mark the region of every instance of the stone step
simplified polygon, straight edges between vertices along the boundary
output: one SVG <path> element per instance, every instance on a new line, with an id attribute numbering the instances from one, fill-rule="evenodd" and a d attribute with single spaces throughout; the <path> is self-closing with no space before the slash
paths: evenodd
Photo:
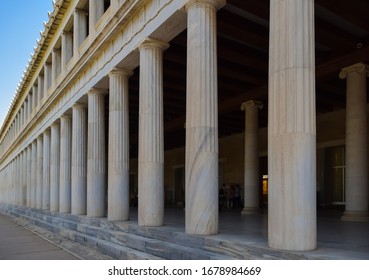
<path id="1" fill-rule="evenodd" d="M 183 233 L 168 232 L 152 228 L 139 227 L 128 223 L 115 223 L 109 222 L 104 219 L 91 219 L 84 216 L 76 216 L 68 214 L 54 213 L 38 210 L 31 210 L 23 208 L 13 208 L 13 215 L 20 215 L 30 219 L 51 231 L 55 232 L 70 239 L 94 248 L 105 247 L 107 246 L 104 242 L 115 244 L 138 251 L 144 252 L 159 258 L 172 259 L 222 259 L 233 259 L 235 255 L 232 257 L 227 254 L 222 254 L 222 249 L 215 253 L 205 248 L 211 244 L 202 243 L 204 238 L 190 236 Z M 119 256 L 119 252 L 113 249 L 107 250 L 107 252 L 115 256 Z"/>
<path id="2" fill-rule="evenodd" d="M 9 210 L 11 211 L 7 211 L 7 215 L 8 215 L 22 219 L 35 226 L 40 227 L 60 236 L 68 239 L 75 242 L 98 251 L 115 259 L 138 260 L 148 260 L 163 259 L 159 257 L 146 252 L 135 250 L 126 246 L 108 241 L 64 227 L 57 224 L 52 223 L 48 222 L 43 219 L 39 219 L 30 215 L 24 215 L 16 211 Z"/>

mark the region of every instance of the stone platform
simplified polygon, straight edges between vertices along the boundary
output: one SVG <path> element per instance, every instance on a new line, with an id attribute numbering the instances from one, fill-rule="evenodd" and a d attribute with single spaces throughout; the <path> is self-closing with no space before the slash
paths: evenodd
<path id="1" fill-rule="evenodd" d="M 48 211 L 17 207 L 1 204 L 0 212 L 10 216 L 23 226 L 32 229 L 45 238 L 52 241 L 60 237 L 71 242 L 78 243 L 92 249 L 101 254 L 106 255 L 108 259 L 202 259 L 206 260 L 233 259 L 369 259 L 369 242 L 362 238 L 369 232 L 369 223 L 351 224 L 344 224 L 344 232 L 338 232 L 337 219 L 333 216 L 331 220 L 326 217 L 317 218 L 319 224 L 327 229 L 318 235 L 319 247 L 316 251 L 302 252 L 282 251 L 269 249 L 266 244 L 267 226 L 266 215 L 260 214 L 244 216 L 234 212 L 228 212 L 220 213 L 220 233 L 212 236 L 199 236 L 185 234 L 183 224 L 184 214 L 182 209 L 166 209 L 165 227 L 141 227 L 137 225 L 136 209 L 132 209 L 130 216 L 130 221 L 122 222 L 110 222 L 105 218 L 90 218 L 63 213 L 56 213 Z M 342 238 L 341 234 L 345 235 L 350 227 L 353 240 Z"/>

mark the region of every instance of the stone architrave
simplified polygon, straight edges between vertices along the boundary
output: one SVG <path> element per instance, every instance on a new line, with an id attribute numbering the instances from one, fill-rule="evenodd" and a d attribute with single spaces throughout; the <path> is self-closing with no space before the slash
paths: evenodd
<path id="1" fill-rule="evenodd" d="M 271 248 L 285 250 L 303 251 L 314 250 L 317 246 L 316 203 L 316 140 L 315 83 L 314 0 L 270 0 L 269 88 L 268 107 L 268 226 L 268 243 Z"/>
<path id="2" fill-rule="evenodd" d="M 346 147 L 345 189 L 345 211 L 342 217 L 343 220 L 354 221 L 368 221 L 368 160 L 367 155 L 368 151 L 367 122 L 367 107 L 366 84 L 366 79 L 369 75 L 369 66 L 362 63 L 358 63 L 351 66 L 344 68 L 339 75 L 341 79 L 346 79 Z"/>
<path id="3" fill-rule="evenodd" d="M 59 204 L 59 213 L 71 213 L 71 153 L 72 123 L 72 119 L 70 115 L 63 115 L 60 119 L 60 175 Z"/>
<path id="4" fill-rule="evenodd" d="M 87 217 L 101 217 L 105 216 L 106 208 L 106 174 L 105 151 L 105 147 L 104 100 L 104 91 L 92 88 L 88 93 L 88 127 L 87 160 Z"/>
<path id="5" fill-rule="evenodd" d="M 139 46 L 140 56 L 139 122 L 138 174 L 138 224 L 141 226 L 161 226 L 164 222 L 164 151 L 163 110 L 163 63 L 162 58 L 163 54 L 163 50 L 169 46 L 167 43 L 151 39 L 147 39 Z"/>
<path id="6" fill-rule="evenodd" d="M 73 130 L 72 137 L 72 159 L 71 192 L 72 205 L 71 206 L 71 213 L 75 215 L 85 215 L 87 210 L 86 211 L 87 199 L 87 114 L 86 105 L 77 103 L 72 106 L 73 111 L 72 130 Z"/>
<path id="7" fill-rule="evenodd" d="M 108 211 L 107 215 L 109 220 L 128 220 L 129 216 L 129 108 L 128 99 L 129 95 L 128 88 L 128 82 L 131 72 L 120 69 L 113 69 L 109 74 L 110 81 L 109 92 L 109 134 L 108 157 Z"/>
<path id="8" fill-rule="evenodd" d="M 190 1 L 186 6 L 188 15 L 187 42 L 187 85 L 186 92 L 187 96 L 186 103 L 186 156 L 185 179 L 186 185 L 185 228 L 186 234 L 209 235 L 218 233 L 218 115 L 218 94 L 217 71 L 216 11 L 222 1 Z"/>
<path id="9" fill-rule="evenodd" d="M 259 144 L 258 146 L 259 138 L 258 111 L 263 107 L 262 103 L 258 101 L 251 100 L 242 104 L 241 109 L 245 111 L 245 146 L 244 181 L 244 207 L 241 214 L 251 214 L 260 211 L 259 204 L 259 188 L 260 190 L 259 181 Z"/>

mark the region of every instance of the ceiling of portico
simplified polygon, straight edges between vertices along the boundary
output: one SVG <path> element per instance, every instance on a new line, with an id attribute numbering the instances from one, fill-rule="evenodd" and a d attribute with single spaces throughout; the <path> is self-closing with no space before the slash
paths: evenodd
<path id="1" fill-rule="evenodd" d="M 268 97 L 267 93 L 268 71 L 269 23 L 269 0 L 228 0 L 226 6 L 218 11 L 217 19 L 218 41 L 218 57 L 219 133 L 220 137 L 242 132 L 244 128 L 244 112 L 240 110 L 241 103 L 251 99 L 261 100 L 265 106 L 260 112 L 259 122 L 261 127 L 267 126 Z M 345 108 L 345 81 L 339 79 L 338 75 L 341 68 L 360 62 L 369 63 L 369 1 L 365 0 L 315 0 L 316 74 L 316 110 L 318 114 Z M 170 41 L 170 47 L 164 53 L 164 108 L 165 130 L 165 149 L 184 146 L 185 133 L 186 63 L 186 30 Z M 130 79 L 130 122 L 132 157 L 137 153 L 139 71 L 138 67 Z"/>

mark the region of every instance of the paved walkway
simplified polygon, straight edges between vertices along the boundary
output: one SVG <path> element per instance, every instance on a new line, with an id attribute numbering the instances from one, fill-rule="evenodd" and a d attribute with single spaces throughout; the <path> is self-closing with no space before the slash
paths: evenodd
<path id="1" fill-rule="evenodd" d="M 78 258 L 55 245 L 45 240 L 39 236 L 15 223 L 8 217 L 0 214 L 0 259 L 3 260 L 77 260 Z"/>

